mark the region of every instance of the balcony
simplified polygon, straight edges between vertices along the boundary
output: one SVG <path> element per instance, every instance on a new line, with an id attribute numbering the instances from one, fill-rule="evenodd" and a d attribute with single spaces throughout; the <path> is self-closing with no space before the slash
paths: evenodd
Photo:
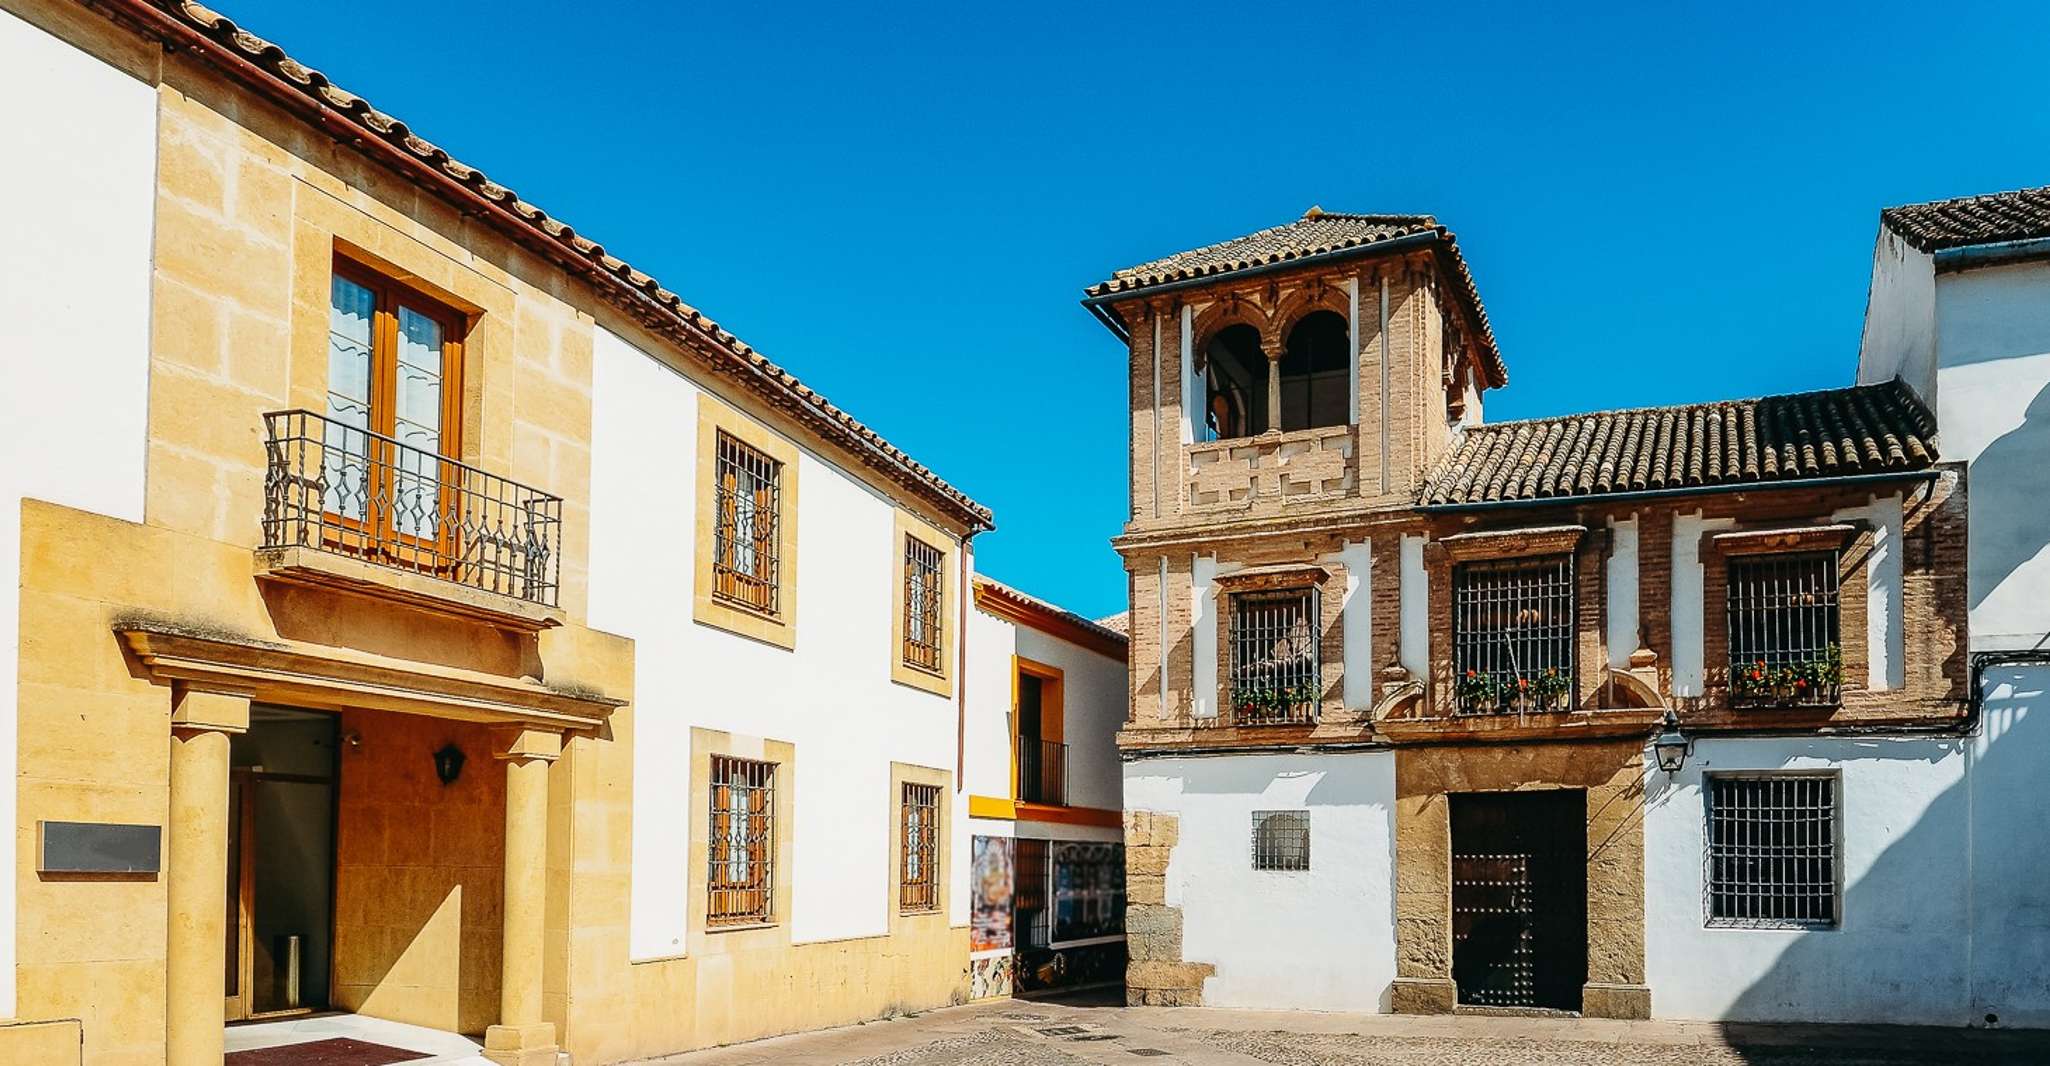
<path id="1" fill-rule="evenodd" d="M 399 440 L 303 409 L 265 414 L 267 466 L 259 570 L 268 579 L 365 592 L 517 629 L 536 630 L 560 623 L 561 498 Z"/>
<path id="2" fill-rule="evenodd" d="M 1333 426 L 1185 445 L 1184 495 L 1191 512 L 1239 510 L 1260 506 L 1324 501 L 1348 497 L 1356 493 L 1357 479 L 1353 426 Z"/>
<path id="3" fill-rule="evenodd" d="M 1018 784 L 1019 802 L 1058 806 L 1066 804 L 1067 744 L 1022 736 L 1019 741 Z"/>

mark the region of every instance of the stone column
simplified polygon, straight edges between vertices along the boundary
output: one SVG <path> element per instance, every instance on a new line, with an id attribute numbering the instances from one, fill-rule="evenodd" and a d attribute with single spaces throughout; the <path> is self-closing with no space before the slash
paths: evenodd
<path id="1" fill-rule="evenodd" d="M 193 691 L 174 689 L 170 761 L 165 890 L 167 905 L 166 976 L 166 1061 L 169 1066 L 218 1066 L 224 1055 L 223 1000 L 225 993 L 230 734 L 247 731 L 250 702 L 248 696 Z"/>
<path id="2" fill-rule="evenodd" d="M 561 734 L 536 729 L 512 728 L 495 734 L 495 753 L 507 766 L 500 1021 L 486 1030 L 485 1057 L 504 1066 L 553 1066 L 558 1048 L 554 1025 L 543 1018 L 543 956 L 546 898 L 546 852 L 549 768 L 561 753 Z"/>
<path id="3" fill-rule="evenodd" d="M 1267 396 L 1268 432 L 1276 432 L 1282 429 L 1281 378 L 1280 363 L 1285 353 L 1284 347 L 1277 341 L 1270 340 L 1263 345 L 1268 364 L 1268 389 Z"/>

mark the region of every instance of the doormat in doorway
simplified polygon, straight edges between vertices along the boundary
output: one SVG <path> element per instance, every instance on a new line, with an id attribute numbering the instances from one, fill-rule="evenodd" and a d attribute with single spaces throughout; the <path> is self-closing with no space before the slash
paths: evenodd
<path id="1" fill-rule="evenodd" d="M 430 1058 L 430 1053 L 413 1051 L 347 1038 L 333 1038 L 309 1042 L 231 1052 L 224 1057 L 223 1066 L 379 1066 Z"/>

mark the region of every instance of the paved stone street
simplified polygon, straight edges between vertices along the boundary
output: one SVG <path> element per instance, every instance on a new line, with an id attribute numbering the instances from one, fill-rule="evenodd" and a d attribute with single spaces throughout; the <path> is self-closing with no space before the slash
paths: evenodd
<path id="1" fill-rule="evenodd" d="M 1832 1066 L 1907 1066 L 1942 1063 L 2050 1063 L 2050 1034 L 1870 1026 L 1779 1026 L 1508 1017 L 1403 1017 L 1171 1008 L 1128 1008 L 1098 998 L 996 1001 L 823 1032 L 786 1037 L 656 1060 L 674 1066 L 1101 1066 L 1152 1061 L 1207 1066 L 1446 1066 L 1476 1062 L 1488 1066 L 1649 1066 L 1825 1064 Z"/>

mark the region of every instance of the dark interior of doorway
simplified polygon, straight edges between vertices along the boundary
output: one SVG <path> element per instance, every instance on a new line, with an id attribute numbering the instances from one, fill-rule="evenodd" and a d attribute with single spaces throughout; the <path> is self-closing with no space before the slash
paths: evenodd
<path id="1" fill-rule="evenodd" d="M 257 704 L 251 708 L 250 730 L 231 739 L 231 772 L 227 994 L 229 1019 L 269 1017 L 327 1007 L 333 943 L 338 719 L 331 714 Z"/>
<path id="2" fill-rule="evenodd" d="M 1529 791 L 1451 795 L 1453 975 L 1461 1005 L 1579 1011 L 1587 970 L 1586 899 L 1586 792 L 1577 788 Z"/>

